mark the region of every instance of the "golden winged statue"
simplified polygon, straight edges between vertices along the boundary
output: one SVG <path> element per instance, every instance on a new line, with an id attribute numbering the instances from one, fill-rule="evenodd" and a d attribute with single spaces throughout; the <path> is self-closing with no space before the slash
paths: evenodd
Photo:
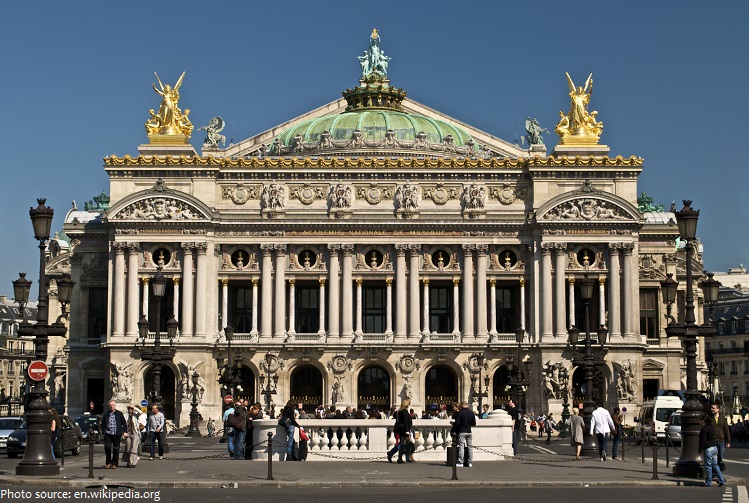
<path id="1" fill-rule="evenodd" d="M 592 92 L 593 83 L 592 72 L 588 77 L 584 86 L 576 86 L 568 73 L 566 73 L 570 93 L 571 105 L 569 113 L 565 115 L 560 110 L 560 120 L 555 129 L 561 140 L 560 144 L 575 144 L 584 145 L 597 144 L 603 129 L 603 123 L 596 120 L 598 111 L 587 112 Z"/>
<path id="2" fill-rule="evenodd" d="M 164 85 L 155 71 L 154 73 L 159 85 L 158 89 L 155 83 L 152 84 L 153 90 L 163 98 L 157 113 L 153 109 L 149 110 L 150 118 L 145 125 L 148 135 L 152 142 L 161 143 L 175 137 L 185 140 L 191 136 L 193 126 L 188 117 L 190 111 L 186 109 L 183 113 L 178 104 L 180 98 L 179 91 L 185 75 L 184 71 L 173 87 L 168 84 Z"/>

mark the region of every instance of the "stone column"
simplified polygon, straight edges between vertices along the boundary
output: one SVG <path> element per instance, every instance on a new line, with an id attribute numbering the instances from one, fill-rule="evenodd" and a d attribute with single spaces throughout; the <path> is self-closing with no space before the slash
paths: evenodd
<path id="1" fill-rule="evenodd" d="M 348 338 L 353 336 L 353 308 L 352 304 L 353 298 L 352 285 L 353 255 L 353 245 L 349 244 L 341 245 L 343 253 L 343 262 L 341 288 L 341 327 L 342 331 L 341 336 Z"/>
<path id="2" fill-rule="evenodd" d="M 497 330 L 497 326 L 496 295 L 496 278 L 493 277 L 489 279 L 490 287 L 490 306 L 490 327 L 489 332 L 490 338 L 490 342 L 496 342 L 496 338 L 498 334 Z"/>
<path id="3" fill-rule="evenodd" d="M 289 287 L 289 291 L 288 324 L 288 329 L 287 333 L 289 336 L 293 336 L 296 334 L 295 327 L 295 277 L 289 277 L 288 280 Z"/>
<path id="4" fill-rule="evenodd" d="M 339 244 L 329 244 L 328 247 L 330 259 L 329 266 L 329 320 L 328 335 L 335 337 L 340 335 L 340 293 L 339 262 L 339 254 L 341 247 Z"/>
<path id="5" fill-rule="evenodd" d="M 420 255 L 421 245 L 409 245 L 409 302 L 408 306 L 409 328 L 408 334 L 409 338 L 414 338 L 418 339 L 420 335 L 420 321 L 419 317 L 420 309 L 419 275 L 420 263 Z"/>
<path id="6" fill-rule="evenodd" d="M 473 295 L 474 291 L 473 272 L 473 251 L 476 245 L 467 244 L 463 246 L 463 273 L 462 280 L 463 284 L 462 293 L 462 320 L 463 326 L 462 333 L 464 337 L 470 336 L 474 336 L 474 300 Z"/>
<path id="7" fill-rule="evenodd" d="M 207 259 L 206 255 L 207 251 L 207 243 L 196 243 L 197 254 L 195 292 L 195 337 L 206 337 L 206 313 L 208 309 L 207 300 Z"/>
<path id="8" fill-rule="evenodd" d="M 599 320 L 604 323 L 606 322 L 606 314 L 605 291 L 605 287 L 606 279 L 602 277 L 599 280 Z"/>
<path id="9" fill-rule="evenodd" d="M 620 300 L 623 307 L 623 328 L 622 326 L 623 336 L 631 338 L 635 336 L 634 323 L 633 317 L 639 310 L 639 298 L 632 298 L 633 272 L 633 255 L 634 243 L 623 243 L 623 273 L 622 277 L 623 287 L 623 298 Z"/>
<path id="10" fill-rule="evenodd" d="M 363 333 L 362 328 L 362 306 L 363 298 L 362 283 L 363 281 L 361 277 L 356 277 L 356 326 L 355 333 L 357 337 L 361 337 Z"/>
<path id="11" fill-rule="evenodd" d="M 620 255 L 621 243 L 609 243 L 610 264 L 609 283 L 609 331 L 612 339 L 622 337 L 620 315 L 621 304 L 620 301 Z"/>
<path id="12" fill-rule="evenodd" d="M 569 281 L 569 327 L 576 326 L 575 323 L 576 322 L 575 317 L 575 278 L 570 276 Z"/>
<path id="13" fill-rule="evenodd" d="M 409 245 L 395 244 L 396 256 L 396 277 L 395 281 L 396 289 L 395 316 L 395 321 L 396 325 L 395 332 L 396 337 L 405 340 L 407 332 L 407 296 L 406 271 L 407 267 L 406 262 L 406 251 Z"/>
<path id="14" fill-rule="evenodd" d="M 126 330 L 126 336 L 138 337 L 138 329 L 137 324 L 139 320 L 139 311 L 140 307 L 139 296 L 140 293 L 139 288 L 138 279 L 140 252 L 140 247 L 138 243 L 127 243 L 128 250 L 127 283 L 127 307 Z"/>
<path id="15" fill-rule="evenodd" d="M 272 277 L 272 256 L 273 244 L 261 244 L 260 247 L 262 252 L 261 287 L 261 295 L 262 311 L 260 321 L 261 326 L 260 335 L 261 339 L 268 341 L 272 338 L 272 294 L 273 290 Z"/>
<path id="16" fill-rule="evenodd" d="M 183 285 L 181 327 L 181 335 L 193 336 L 193 307 L 194 303 L 193 274 L 193 253 L 194 243 L 182 243 L 183 259 L 182 281 Z"/>
<path id="17" fill-rule="evenodd" d="M 386 328 L 385 335 L 389 338 L 391 338 L 393 334 L 392 319 L 392 277 L 387 277 L 386 280 Z"/>
<path id="18" fill-rule="evenodd" d="M 274 303 L 275 307 L 274 326 L 275 330 L 274 337 L 283 339 L 286 335 L 285 331 L 286 325 L 286 282 L 285 278 L 286 260 L 286 244 L 275 244 L 274 249 L 276 253 L 275 278 L 274 287 Z"/>
<path id="19" fill-rule="evenodd" d="M 519 327 L 525 330 L 526 328 L 525 320 L 526 316 L 526 300 L 525 283 L 525 279 L 521 278 L 519 281 L 520 291 L 520 322 Z"/>
<path id="20" fill-rule="evenodd" d="M 228 279 L 222 277 L 221 281 L 222 291 L 222 300 L 221 317 L 223 326 L 219 328 L 221 332 L 224 333 L 224 328 L 231 324 L 233 327 L 233 320 L 229 320 L 228 313 Z"/>
<path id="21" fill-rule="evenodd" d="M 115 266 L 114 289 L 114 308 L 112 330 L 113 337 L 124 336 L 125 322 L 126 291 L 125 260 L 126 243 L 119 242 L 115 242 L 113 246 L 115 250 Z"/>
<path id="22" fill-rule="evenodd" d="M 476 338 L 486 338 L 488 334 L 487 329 L 487 285 L 486 281 L 487 261 L 487 257 L 488 245 L 482 244 L 477 244 L 476 249 L 477 255 L 476 266 Z"/>
<path id="23" fill-rule="evenodd" d="M 553 336 L 553 316 L 552 281 L 551 250 L 553 247 L 553 243 L 541 243 L 541 307 L 541 342 L 548 342 L 552 340 Z"/>
<path id="24" fill-rule="evenodd" d="M 453 304 L 452 308 L 453 320 L 453 331 L 452 333 L 456 342 L 460 340 L 461 333 L 460 330 L 460 280 L 458 277 L 453 277 Z"/>
<path id="25" fill-rule="evenodd" d="M 254 340 L 256 340 L 258 336 L 258 285 L 259 281 L 258 278 L 252 278 L 252 297 L 251 338 Z"/>
<path id="26" fill-rule="evenodd" d="M 173 312 L 175 320 L 179 321 L 180 317 L 179 309 L 180 295 L 179 287 L 180 285 L 180 277 L 174 277 L 172 281 L 173 281 L 173 293 L 174 291 L 173 300 Z"/>
<path id="27" fill-rule="evenodd" d="M 142 297 L 141 316 L 148 316 L 149 291 L 149 277 L 145 277 L 141 279 L 143 283 L 142 286 Z M 176 285 L 178 285 L 179 278 L 175 278 L 175 281 L 177 281 Z"/>
<path id="28" fill-rule="evenodd" d="M 430 307 L 429 298 L 429 278 L 425 278 L 422 280 L 423 288 L 423 318 L 422 323 L 423 329 L 422 333 L 428 337 L 430 333 L 430 315 L 429 311 Z"/>
<path id="29" fill-rule="evenodd" d="M 318 279 L 319 283 L 319 327 L 318 334 L 320 337 L 324 337 L 326 333 L 325 328 L 325 316 L 326 311 L 325 307 L 326 303 L 326 277 L 321 277 Z"/>
<path id="30" fill-rule="evenodd" d="M 566 325 L 567 310 L 566 306 L 565 287 L 566 251 L 567 247 L 567 243 L 554 243 L 555 254 L 554 277 L 554 294 L 555 300 L 554 305 L 556 317 L 555 324 L 555 338 L 566 340 L 567 336 Z"/>

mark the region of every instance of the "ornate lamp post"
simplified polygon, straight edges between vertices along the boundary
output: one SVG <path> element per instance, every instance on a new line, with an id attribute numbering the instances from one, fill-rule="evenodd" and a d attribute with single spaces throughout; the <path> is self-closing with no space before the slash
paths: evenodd
<path id="1" fill-rule="evenodd" d="M 525 392 L 530 383 L 530 378 L 532 362 L 528 356 L 522 361 L 520 356 L 522 345 L 525 335 L 525 330 L 519 326 L 515 332 L 517 347 L 517 364 L 514 356 L 510 353 L 507 357 L 507 368 L 509 375 L 509 382 L 512 392 L 512 396 L 518 412 L 518 417 L 522 418 L 525 412 L 524 410 Z M 524 366 L 524 376 L 520 367 L 521 362 Z"/>
<path id="2" fill-rule="evenodd" d="M 197 400 L 199 391 L 197 385 L 198 385 L 199 375 L 195 370 L 191 376 L 192 387 L 191 390 L 192 397 L 190 417 L 190 426 L 187 433 L 190 437 L 196 438 L 201 437 L 198 424 L 199 420 L 198 404 Z"/>
<path id="3" fill-rule="evenodd" d="M 161 393 L 161 376 L 163 363 L 172 361 L 176 350 L 173 344 L 173 340 L 177 333 L 178 323 L 173 315 L 166 323 L 167 333 L 169 340 L 169 347 L 162 349 L 160 328 L 161 316 L 161 302 L 164 296 L 167 280 L 159 265 L 157 272 L 150 281 L 156 301 L 156 325 L 153 347 L 147 347 L 146 343 L 149 332 L 149 323 L 145 315 L 138 322 L 139 335 L 141 340 L 141 361 L 151 361 L 152 369 L 152 390 L 150 394 L 150 406 L 157 405 L 159 410 L 163 409 Z M 166 433 L 164 437 L 164 451 L 169 453 Z"/>
<path id="4" fill-rule="evenodd" d="M 585 395 L 583 413 L 584 425 L 584 441 L 581 452 L 582 456 L 598 457 L 597 437 L 590 434 L 591 417 L 596 405 L 593 396 L 593 390 L 594 372 L 596 368 L 605 364 L 603 357 L 608 331 L 602 324 L 597 332 L 600 354 L 593 354 L 590 326 L 590 302 L 592 298 L 596 282 L 592 279 L 585 275 L 579 283 L 580 287 L 581 297 L 584 302 L 584 313 L 585 330 L 584 351 L 577 352 L 576 347 L 579 341 L 580 330 L 572 326 L 568 331 L 570 343 L 573 349 L 573 365 L 580 367 L 585 371 Z"/>
<path id="5" fill-rule="evenodd" d="M 571 415 L 569 408 L 569 373 L 566 367 L 561 367 L 558 374 L 559 384 L 563 400 L 562 422 L 560 426 L 560 437 L 565 438 L 569 436 L 569 420 Z"/>
<path id="6" fill-rule="evenodd" d="M 221 386 L 221 393 L 222 397 L 233 394 L 240 381 L 239 370 L 234 370 L 232 362 L 231 346 L 234 334 L 234 330 L 231 325 L 227 325 L 224 330 L 225 336 L 227 343 L 227 358 L 222 367 L 223 369 L 218 381 Z M 225 428 L 219 443 L 225 443 L 229 439 Z M 222 416 L 226 412 L 230 405 L 223 401 L 222 408 Z"/>
<path id="7" fill-rule="evenodd" d="M 49 239 L 54 210 L 45 206 L 46 199 L 39 198 L 37 208 L 31 208 L 29 213 L 31 218 L 35 237 L 39 242 L 40 258 L 39 286 L 37 316 L 37 324 L 31 325 L 25 318 L 25 306 L 28 301 L 31 282 L 25 278 L 25 274 L 21 273 L 19 279 L 13 282 L 14 294 L 24 314 L 24 319 L 18 328 L 18 336 L 34 336 L 35 360 L 46 362 L 49 336 L 65 336 L 67 329 L 61 320 L 67 317 L 65 306 L 69 303 L 75 283 L 71 281 L 59 287 L 58 300 L 62 304 L 63 313 L 53 324 L 48 324 L 48 288 L 45 270 L 45 247 Z M 59 466 L 52 456 L 50 448 L 51 440 L 51 425 L 52 419 L 47 398 L 48 393 L 43 379 L 34 382 L 25 401 L 25 406 L 27 425 L 27 445 L 23 458 L 16 467 L 16 475 L 44 476 L 59 475 Z"/>
<path id="8" fill-rule="evenodd" d="M 687 389 L 685 393 L 686 400 L 682 408 L 683 412 L 681 416 L 682 428 L 682 451 L 679 459 L 674 465 L 673 474 L 678 476 L 695 477 L 702 477 L 701 458 L 698 452 L 700 422 L 703 415 L 703 409 L 699 399 L 700 394 L 698 390 L 696 361 L 698 336 L 711 337 L 716 334 L 713 325 L 697 325 L 694 310 L 692 260 L 696 238 L 696 230 L 699 211 L 692 209 L 690 200 L 683 200 L 684 207 L 675 213 L 681 239 L 685 241 L 686 261 L 685 265 L 686 275 L 685 315 L 683 324 L 678 324 L 670 314 L 671 306 L 676 301 L 676 288 L 678 283 L 669 277 L 661 283 L 664 301 L 667 305 L 667 318 L 669 322 L 665 330 L 668 337 L 679 337 L 684 347 L 686 362 Z M 717 294 L 720 283 L 716 281 L 717 285 L 708 284 L 705 290 L 705 301 L 712 305 L 717 299 Z"/>
<path id="9" fill-rule="evenodd" d="M 261 374 L 259 378 L 261 387 L 261 392 L 266 398 L 266 411 L 269 415 L 271 413 L 272 401 L 271 397 L 277 393 L 277 385 L 279 377 L 276 372 L 272 372 L 273 356 L 271 353 L 266 353 L 264 363 L 265 363 L 264 367 L 265 375 Z"/>
<path id="10" fill-rule="evenodd" d="M 478 370 L 478 375 L 474 374 L 471 374 L 471 392 L 474 398 L 477 398 L 478 402 L 478 415 L 481 416 L 482 412 L 483 399 L 488 398 L 488 394 L 490 377 L 488 374 L 483 378 L 484 386 L 482 389 L 482 371 L 484 364 L 484 359 L 483 354 L 475 353 L 470 358 L 475 359 Z"/>
<path id="11" fill-rule="evenodd" d="M 708 381 L 709 399 L 711 404 L 715 402 L 715 380 L 718 374 L 718 362 L 714 360 L 713 356 L 711 352 L 707 352 L 705 359 L 707 367 L 708 373 Z"/>

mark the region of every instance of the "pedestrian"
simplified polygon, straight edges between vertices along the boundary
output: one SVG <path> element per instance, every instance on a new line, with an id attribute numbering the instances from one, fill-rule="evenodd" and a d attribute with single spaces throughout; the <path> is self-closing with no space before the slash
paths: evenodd
<path id="1" fill-rule="evenodd" d="M 698 453 L 704 453 L 705 470 L 706 474 L 704 485 L 710 488 L 714 474 L 717 478 L 719 486 L 723 486 L 725 482 L 718 460 L 719 451 L 715 428 L 710 423 L 710 418 L 708 417 L 707 421 L 703 419 L 702 422 L 703 425 L 700 432 Z"/>
<path id="2" fill-rule="evenodd" d="M 127 428 L 126 426 L 127 436 L 125 439 L 125 452 L 123 458 L 129 468 L 134 468 L 139 461 L 140 433 L 140 425 L 139 420 L 135 412 L 136 411 L 134 403 L 127 406 L 127 413 L 125 417 Z"/>
<path id="3" fill-rule="evenodd" d="M 517 455 L 518 433 L 518 426 L 519 420 L 518 415 L 518 411 L 513 400 L 509 399 L 506 410 L 512 421 L 512 440 L 513 456 Z"/>
<path id="4" fill-rule="evenodd" d="M 241 400 L 237 400 L 234 407 L 234 411 L 232 416 L 230 416 L 229 421 L 233 429 L 234 445 L 234 454 L 233 458 L 236 460 L 244 459 L 245 444 L 245 440 L 247 424 L 247 410 Z"/>
<path id="5" fill-rule="evenodd" d="M 408 452 L 406 452 L 405 444 L 410 442 L 410 435 L 413 425 L 412 419 L 408 409 L 411 402 L 411 398 L 405 398 L 401 403 L 400 409 L 395 415 L 396 420 L 392 431 L 395 437 L 396 442 L 392 449 L 387 454 L 388 461 L 392 464 L 392 458 L 396 451 L 398 452 L 398 458 L 397 463 L 410 462 Z M 406 456 L 405 462 L 403 459 L 404 453 Z"/>
<path id="6" fill-rule="evenodd" d="M 109 409 L 102 415 L 101 422 L 101 430 L 104 432 L 103 439 L 105 454 L 105 469 L 116 469 L 118 465 L 120 446 L 122 438 L 128 438 L 127 427 L 123 413 L 116 409 L 116 401 L 110 400 L 108 404 Z"/>
<path id="7" fill-rule="evenodd" d="M 725 448 L 730 448 L 731 436 L 729 427 L 725 415 L 720 415 L 720 407 L 718 403 L 713 403 L 710 407 L 710 413 L 706 419 L 706 424 L 713 429 L 713 433 L 718 449 L 718 464 L 722 463 L 724 458 Z"/>
<path id="8" fill-rule="evenodd" d="M 148 426 L 150 445 L 150 460 L 154 460 L 155 456 L 155 445 L 158 441 L 158 456 L 159 460 L 162 460 L 164 451 L 163 447 L 164 437 L 165 417 L 163 413 L 159 411 L 158 405 L 154 404 L 151 409 L 151 414 L 148 420 Z"/>
<path id="9" fill-rule="evenodd" d="M 487 419 L 489 414 L 489 405 L 485 404 L 484 406 L 483 404 L 481 415 L 480 414 L 480 419 Z"/>
<path id="10" fill-rule="evenodd" d="M 579 415 L 579 411 L 577 408 L 573 408 L 572 412 L 573 414 L 570 421 L 571 446 L 575 447 L 576 460 L 580 459 L 581 448 L 584 442 L 584 419 Z"/>
<path id="11" fill-rule="evenodd" d="M 607 457 L 607 442 L 609 433 L 615 428 L 612 418 L 608 410 L 600 406 L 592 413 L 590 431 L 591 435 L 596 433 L 599 445 L 599 451 L 600 461 L 605 461 Z"/>
<path id="12" fill-rule="evenodd" d="M 227 437 L 227 445 L 229 456 L 232 457 L 234 456 L 234 440 L 233 429 L 229 423 L 229 417 L 233 415 L 234 411 L 234 407 L 231 403 L 222 417 L 224 425 L 224 431 Z"/>
<path id="13" fill-rule="evenodd" d="M 472 467 L 473 450 L 472 441 L 472 427 L 476 425 L 476 416 L 470 409 L 467 401 L 460 402 L 460 409 L 453 419 L 453 426 L 451 432 L 455 432 L 458 438 L 457 455 L 457 462 L 456 466 L 461 467 Z"/>
<path id="14" fill-rule="evenodd" d="M 555 426 L 555 422 L 553 419 L 553 415 L 551 412 L 546 419 L 544 423 L 544 431 L 547 436 L 546 444 L 551 444 L 551 435 Z"/>
<path id="15" fill-rule="evenodd" d="M 612 419 L 614 424 L 614 428 L 612 432 L 613 439 L 612 454 L 612 460 L 618 460 L 618 447 L 621 442 L 623 434 L 623 417 L 620 411 L 619 406 L 613 409 Z"/>
<path id="16" fill-rule="evenodd" d="M 279 425 L 284 427 L 287 435 L 286 456 L 285 460 L 287 461 L 298 460 L 294 452 L 294 437 L 295 429 L 299 426 L 295 418 L 294 412 L 297 411 L 294 404 L 290 399 L 282 410 L 278 423 Z"/>
<path id="17" fill-rule="evenodd" d="M 55 459 L 55 447 L 60 441 L 61 443 L 63 429 L 62 428 L 61 421 L 58 413 L 55 408 L 50 408 L 49 411 L 53 417 L 51 424 L 51 444 L 52 458 Z"/>
<path id="18" fill-rule="evenodd" d="M 247 413 L 247 426 L 245 434 L 245 459 L 252 459 L 254 431 L 253 421 L 256 419 L 262 419 L 261 403 L 254 403 L 249 409 Z"/>
<path id="19" fill-rule="evenodd" d="M 215 425 L 214 420 L 210 416 L 207 425 L 208 437 L 213 437 L 214 435 Z"/>

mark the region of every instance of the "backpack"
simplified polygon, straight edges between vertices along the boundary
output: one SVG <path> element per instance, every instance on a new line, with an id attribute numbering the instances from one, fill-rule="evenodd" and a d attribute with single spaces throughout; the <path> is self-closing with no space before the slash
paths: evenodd
<path id="1" fill-rule="evenodd" d="M 243 421 L 241 415 L 236 411 L 228 416 L 227 421 L 230 427 L 237 429 L 243 429 L 244 427 Z"/>

